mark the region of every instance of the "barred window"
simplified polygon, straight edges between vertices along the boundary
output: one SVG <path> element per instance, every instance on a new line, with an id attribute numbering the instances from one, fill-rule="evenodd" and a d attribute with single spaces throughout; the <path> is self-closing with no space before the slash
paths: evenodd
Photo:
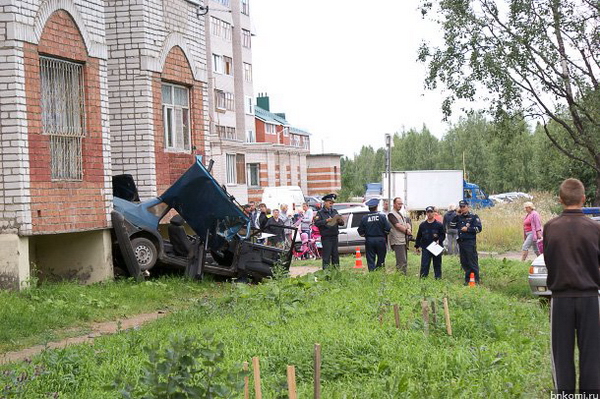
<path id="1" fill-rule="evenodd" d="M 82 153 L 82 139 L 85 135 L 84 127 L 85 121 L 84 94 L 83 65 L 48 57 L 40 57 L 41 97 L 41 104 L 43 133 L 50 136 L 51 179 L 56 180 L 83 180 Z"/>
<path id="2" fill-rule="evenodd" d="M 163 124 L 164 124 L 165 140 L 164 146 L 166 149 L 183 152 L 191 150 L 190 139 L 190 122 L 189 99 L 189 91 L 186 87 L 170 84 L 162 83 L 162 90 Z"/>

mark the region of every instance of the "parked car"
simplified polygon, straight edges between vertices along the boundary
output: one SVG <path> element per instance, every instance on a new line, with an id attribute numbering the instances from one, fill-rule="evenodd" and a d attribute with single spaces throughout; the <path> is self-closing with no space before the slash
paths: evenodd
<path id="1" fill-rule="evenodd" d="M 534 199 L 532 195 L 522 192 L 508 192 L 506 193 L 502 193 L 488 196 L 492 200 L 496 203 L 508 203 L 513 202 L 518 199 L 524 199 L 529 200 Z"/>
<path id="2" fill-rule="evenodd" d="M 532 294 L 542 299 L 549 299 L 552 293 L 547 286 L 547 267 L 546 267 L 543 253 L 534 259 L 530 267 L 528 279 Z M 594 212 L 589 212 L 589 209 L 599 209 L 597 208 L 584 208 L 584 213 L 589 214 L 594 214 Z M 600 216 L 591 217 L 600 223 Z"/>
<path id="3" fill-rule="evenodd" d="M 348 208 L 357 207 L 362 207 L 366 206 L 362 203 L 354 202 L 342 202 L 338 203 L 334 203 L 333 205 L 333 208 L 339 211 L 340 210 Z"/>
<path id="4" fill-rule="evenodd" d="M 357 229 L 363 216 L 369 213 L 369 209 L 363 205 L 359 207 L 352 207 L 339 210 L 338 212 L 344 220 L 344 225 L 339 227 L 339 239 L 338 248 L 340 253 L 351 253 L 355 252 L 357 245 L 364 252 L 365 239 L 359 235 Z"/>
<path id="5" fill-rule="evenodd" d="M 131 199 L 135 197 L 133 179 L 121 176 L 114 179 L 115 184 L 112 216 L 114 237 L 113 245 L 115 264 L 125 266 L 130 275 L 137 278 L 155 266 L 158 262 L 183 269 L 189 277 L 196 278 L 208 273 L 232 277 L 251 277 L 257 280 L 272 275 L 272 267 L 279 262 L 287 269 L 291 263 L 291 250 L 254 242 L 251 237 L 250 221 L 233 199 L 212 176 L 201 162 L 201 157 L 197 157 L 196 162 L 170 187 L 161 196 L 142 202 L 132 202 Z M 170 218 L 166 238 L 161 235 L 159 227 L 161 220 Z"/>

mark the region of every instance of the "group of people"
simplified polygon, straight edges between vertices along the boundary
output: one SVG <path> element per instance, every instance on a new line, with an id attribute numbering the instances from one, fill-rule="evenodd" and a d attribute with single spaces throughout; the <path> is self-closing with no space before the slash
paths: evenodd
<path id="1" fill-rule="evenodd" d="M 476 235 L 482 230 L 481 219 L 475 214 L 471 213 L 467 201 L 460 201 L 458 211 L 452 204 L 443 219 L 432 206 L 426 208 L 427 219 L 419 225 L 415 243 L 415 250 L 421 254 L 420 277 L 428 277 L 432 262 L 436 279 L 442 278 L 442 254 L 439 250 L 444 244 L 447 235 L 447 253 L 456 253 L 457 242 L 461 265 L 465 273 L 465 283 L 469 282 L 470 276 L 472 272 L 476 283 L 479 283 L 479 268 L 476 241 Z M 410 219 L 402 214 L 403 198 L 396 197 L 393 201 L 391 210 L 385 213 L 378 212 L 379 199 L 371 199 L 365 203 L 370 212 L 362 218 L 358 227 L 358 233 L 365 238 L 366 259 L 369 271 L 376 270 L 384 265 L 388 246 L 396 254 L 396 267 L 400 272 L 407 274 L 407 246 L 412 237 L 412 227 Z M 315 224 L 320 230 L 323 244 L 322 263 L 323 268 L 339 265 L 338 241 L 339 228 L 344 222 L 333 207 L 337 195 L 329 194 L 323 197 L 324 205 L 314 218 Z M 437 245 L 438 251 L 434 251 Z"/>
<path id="2" fill-rule="evenodd" d="M 298 227 L 301 233 L 307 233 L 310 237 L 313 221 L 313 211 L 306 202 L 302 204 L 302 210 L 291 216 L 288 212 L 288 204 L 281 204 L 279 208 L 269 209 L 265 203 L 259 203 L 257 208 L 255 201 L 252 201 L 242 206 L 243 213 L 250 218 L 251 228 L 260 230 L 270 236 L 266 240 L 271 244 L 278 246 L 283 245 L 287 240 L 291 239 L 292 227 Z"/>

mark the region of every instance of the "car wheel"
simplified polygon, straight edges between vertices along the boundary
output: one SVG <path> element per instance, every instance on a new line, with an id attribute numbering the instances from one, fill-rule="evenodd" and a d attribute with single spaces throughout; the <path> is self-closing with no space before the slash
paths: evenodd
<path id="1" fill-rule="evenodd" d="M 154 243 L 150 240 L 146 238 L 142 237 L 137 237 L 131 241 L 135 257 L 142 271 L 145 271 L 150 269 L 156 264 L 158 256 L 156 247 Z"/>

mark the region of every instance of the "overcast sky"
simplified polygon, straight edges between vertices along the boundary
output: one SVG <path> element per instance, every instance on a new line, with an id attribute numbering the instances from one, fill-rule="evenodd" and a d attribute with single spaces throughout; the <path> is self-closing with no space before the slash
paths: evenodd
<path id="1" fill-rule="evenodd" d="M 447 124 L 443 122 L 440 107 L 443 95 L 424 90 L 425 65 L 416 61 L 419 45 L 423 39 L 438 40 L 439 30 L 430 23 L 423 20 L 418 9 L 419 0 L 381 0 L 374 3 L 352 0 L 250 0 L 254 34 L 252 45 L 254 93 L 269 93 L 271 112 L 284 112 L 288 121 L 294 126 L 312 132 L 312 153 L 335 152 L 350 156 L 358 152 L 363 145 L 372 145 L 375 149 L 384 145 L 384 134 L 412 128 L 421 129 L 424 123 L 436 137 L 441 137 L 447 129 Z"/>

